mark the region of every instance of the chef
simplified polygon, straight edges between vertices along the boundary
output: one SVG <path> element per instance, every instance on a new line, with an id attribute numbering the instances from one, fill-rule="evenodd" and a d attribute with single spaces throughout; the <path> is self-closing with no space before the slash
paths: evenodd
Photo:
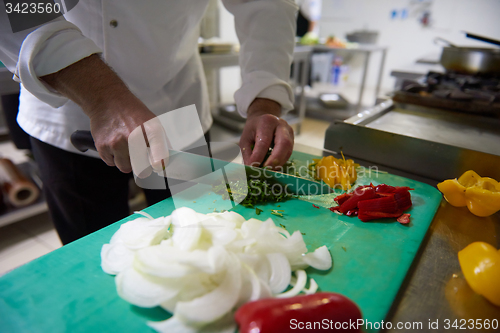
<path id="1" fill-rule="evenodd" d="M 128 215 L 128 182 L 132 171 L 127 142 L 130 132 L 157 115 L 192 104 L 196 105 L 203 130 L 207 134 L 212 123 L 205 80 L 197 47 L 200 22 L 209 0 L 154 0 L 150 1 L 118 0 L 81 1 L 64 15 L 37 27 L 13 33 L 6 14 L 10 9 L 2 2 L 0 6 L 0 59 L 21 83 L 20 104 L 18 123 L 31 137 L 32 151 L 39 167 L 51 216 L 62 242 L 66 244 L 97 230 Z M 296 6 L 293 0 L 224 0 L 223 5 L 234 15 L 236 31 L 241 44 L 240 57 L 242 85 L 234 95 L 239 113 L 247 119 L 240 142 L 245 164 L 260 163 L 274 167 L 284 164 L 291 154 L 293 146 L 293 129 L 279 116 L 293 108 L 293 92 L 288 82 L 294 42 Z M 75 130 L 91 130 L 98 152 L 79 153 L 72 145 L 69 137 Z M 169 191 L 145 190 L 149 205 L 168 197 Z M 273 154 L 264 162 L 265 154 L 273 142 Z"/>

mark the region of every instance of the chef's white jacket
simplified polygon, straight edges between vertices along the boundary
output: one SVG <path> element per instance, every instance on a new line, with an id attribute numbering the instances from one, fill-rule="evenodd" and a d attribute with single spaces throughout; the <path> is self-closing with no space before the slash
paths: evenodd
<path id="1" fill-rule="evenodd" d="M 0 2 L 0 59 L 22 84 L 18 122 L 27 133 L 40 140 L 68 151 L 78 152 L 69 141 L 70 135 L 76 130 L 90 130 L 89 119 L 78 105 L 57 93 L 41 81 L 39 77 L 56 72 L 94 53 L 101 53 L 105 60 L 151 111 L 158 115 L 187 105 L 196 104 L 203 130 L 207 131 L 212 123 L 205 80 L 198 51 L 199 23 L 207 7 L 208 0 L 82 0 L 63 17 L 33 29 L 12 34 L 3 2 Z M 291 0 L 223 0 L 224 6 L 234 15 L 236 31 L 240 42 L 240 64 L 242 76 L 242 86 L 235 94 L 237 109 L 244 117 L 250 103 L 257 97 L 269 98 L 281 104 L 283 111 L 293 109 L 293 93 L 288 83 L 294 40 L 296 4 Z"/>

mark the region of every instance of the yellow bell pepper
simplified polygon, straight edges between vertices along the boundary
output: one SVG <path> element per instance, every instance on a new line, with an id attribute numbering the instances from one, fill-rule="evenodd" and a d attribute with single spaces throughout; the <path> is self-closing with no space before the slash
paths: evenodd
<path id="1" fill-rule="evenodd" d="M 342 159 L 338 159 L 332 156 L 327 156 L 320 159 L 313 159 L 316 163 L 316 178 L 322 180 L 331 187 L 333 188 L 340 185 L 344 191 L 351 188 L 351 184 L 355 183 L 357 177 L 356 167 L 360 166 L 349 158 L 348 160 Z"/>
<path id="2" fill-rule="evenodd" d="M 477 216 L 484 217 L 489 216 L 500 210 L 500 183 L 491 178 L 485 177 L 480 177 L 476 172 L 469 170 L 462 175 L 459 179 L 454 179 L 446 180 L 437 185 L 438 189 L 443 193 L 445 199 L 452 205 L 458 207 L 467 206 L 470 212 Z"/>
<path id="3" fill-rule="evenodd" d="M 500 306 L 500 250 L 485 242 L 474 242 L 459 252 L 458 257 L 461 268 L 465 278 L 470 287 L 477 293 L 483 296 L 495 305 Z"/>

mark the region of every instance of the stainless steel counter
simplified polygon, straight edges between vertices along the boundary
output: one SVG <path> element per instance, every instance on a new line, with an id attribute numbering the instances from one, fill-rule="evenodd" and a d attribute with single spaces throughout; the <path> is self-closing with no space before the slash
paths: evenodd
<path id="1" fill-rule="evenodd" d="M 382 170 L 434 185 L 445 179 L 457 177 L 471 168 L 483 176 L 489 176 L 500 181 L 500 123 L 498 119 L 475 117 L 447 111 L 396 104 L 388 101 L 343 122 L 334 122 L 327 131 L 324 148 L 345 154 L 365 166 L 376 165 Z M 500 309 L 472 291 L 463 277 L 458 260 L 457 253 L 472 242 L 483 241 L 500 248 L 500 212 L 485 218 L 476 217 L 465 208 L 455 208 L 443 200 L 416 258 L 387 317 L 393 325 L 391 332 L 444 332 L 463 331 L 452 327 L 453 323 L 466 327 L 470 320 L 500 319 Z M 397 328 L 398 323 L 422 323 L 422 329 Z M 498 332 L 499 330 L 484 330 L 473 328 L 466 332 Z M 439 328 L 434 330 L 429 328 L 430 323 L 435 326 L 436 321 Z M 445 329 L 448 323 L 451 329 Z"/>
<path id="2" fill-rule="evenodd" d="M 475 294 L 464 279 L 458 260 L 457 253 L 471 243 L 478 241 L 486 242 L 500 248 L 500 213 L 486 218 L 476 217 L 465 208 L 455 208 L 443 200 L 425 239 L 387 318 L 396 326 L 398 322 L 423 322 L 423 328 L 422 332 L 435 331 L 433 332 L 464 331 L 457 329 L 444 330 L 448 320 L 451 326 L 457 319 L 458 327 L 465 321 L 473 320 L 498 319 L 500 324 L 500 307 L 495 306 L 480 295 Z M 429 321 L 435 323 L 438 320 L 439 330 L 428 330 Z M 498 332 L 498 330 L 482 330 L 474 328 L 465 330 L 469 332 Z M 407 332 L 411 330 L 397 329 L 389 332 Z"/>

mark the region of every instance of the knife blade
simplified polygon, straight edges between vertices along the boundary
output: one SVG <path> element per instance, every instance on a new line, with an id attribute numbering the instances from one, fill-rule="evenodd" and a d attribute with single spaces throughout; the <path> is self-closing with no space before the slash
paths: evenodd
<path id="1" fill-rule="evenodd" d="M 214 179 L 206 176 L 214 171 L 214 166 L 209 156 L 202 156 L 209 154 L 206 146 L 204 147 L 199 147 L 184 151 L 169 150 L 169 160 L 162 173 L 154 171 L 159 175 L 174 181 L 185 181 L 198 182 L 212 185 Z M 90 131 L 77 130 L 71 134 L 70 140 L 75 148 L 82 152 L 89 150 L 97 151 L 94 140 Z M 230 162 L 220 161 L 217 166 L 221 168 Z"/>
<path id="2" fill-rule="evenodd" d="M 221 173 L 216 173 L 217 170 L 223 170 L 224 181 L 235 180 L 244 176 L 248 179 L 253 178 L 261 178 L 270 180 L 275 183 L 280 183 L 287 193 L 295 195 L 319 195 L 335 192 L 327 184 L 300 177 L 263 168 L 245 165 L 244 168 L 246 175 L 241 174 L 241 166 L 242 165 L 217 158 L 217 153 L 213 156 L 205 154 L 200 154 L 200 149 L 184 151 L 169 150 L 170 155 L 168 164 L 165 168 L 163 176 L 173 180 L 197 182 L 211 185 L 221 180 Z M 79 150 L 84 152 L 90 149 L 96 151 L 95 143 L 90 132 L 78 130 L 71 135 L 71 143 Z"/>
<path id="3" fill-rule="evenodd" d="M 245 169 L 247 174 L 247 178 L 259 178 L 269 179 L 282 185 L 287 193 L 299 196 L 321 195 L 323 194 L 334 193 L 334 190 L 324 182 L 320 182 L 284 173 L 271 170 L 266 168 L 262 168 L 245 165 Z"/>

